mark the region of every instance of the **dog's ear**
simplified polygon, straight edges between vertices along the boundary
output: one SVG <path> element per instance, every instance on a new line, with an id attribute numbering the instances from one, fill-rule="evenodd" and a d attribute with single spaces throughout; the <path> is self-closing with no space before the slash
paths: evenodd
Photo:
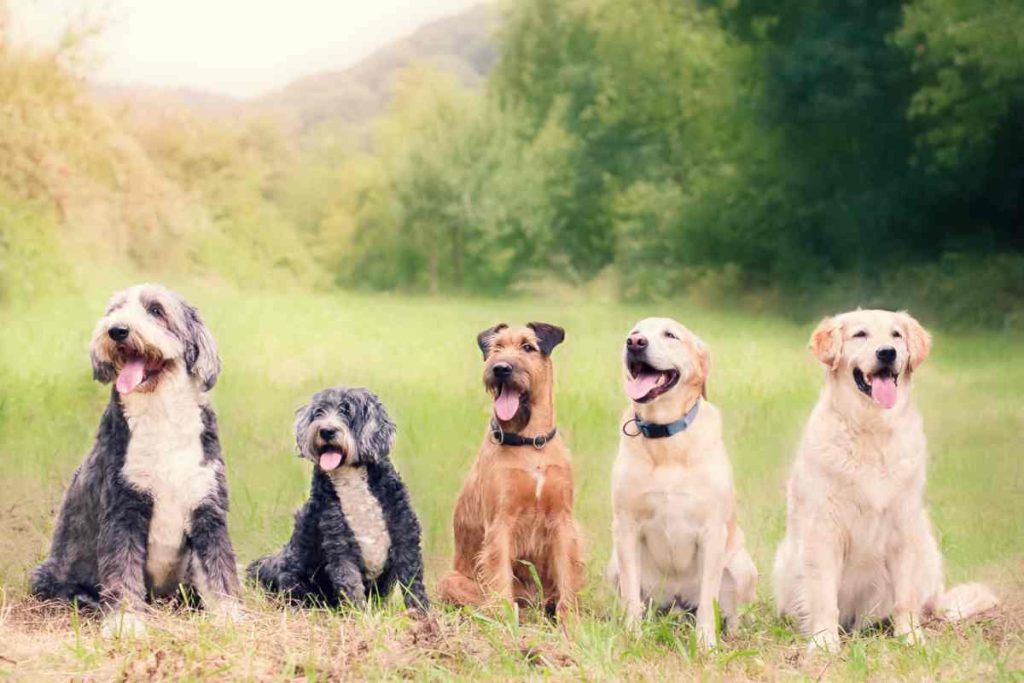
<path id="1" fill-rule="evenodd" d="M 812 334 L 809 348 L 820 361 L 834 370 L 838 368 L 841 359 L 842 347 L 842 324 L 836 317 L 825 317 Z"/>
<path id="2" fill-rule="evenodd" d="M 494 336 L 502 330 L 507 328 L 509 326 L 504 323 L 500 323 L 477 334 L 477 343 L 483 355 L 484 360 L 486 360 L 490 349 L 490 344 Z"/>
<path id="3" fill-rule="evenodd" d="M 555 325 L 541 322 L 530 322 L 526 326 L 533 330 L 537 337 L 540 349 L 544 355 L 549 355 L 555 347 L 564 341 L 565 335 L 564 329 Z"/>
<path id="4" fill-rule="evenodd" d="M 90 356 L 94 380 L 98 381 L 105 384 L 109 383 L 115 379 L 115 372 L 113 364 L 109 362 L 100 360 L 94 351 L 90 351 Z"/>
<path id="5" fill-rule="evenodd" d="M 303 405 L 296 409 L 295 414 L 295 421 L 294 425 L 295 435 L 296 452 L 299 457 L 305 457 L 304 450 L 307 441 L 306 436 L 306 430 L 309 424 L 310 416 L 310 405 Z"/>
<path id="6" fill-rule="evenodd" d="M 200 318 L 197 310 L 189 304 L 182 302 L 185 326 L 185 345 L 184 358 L 187 372 L 198 379 L 201 383 L 204 391 L 208 391 L 214 387 L 221 368 L 220 360 L 213 337 Z"/>
<path id="7" fill-rule="evenodd" d="M 929 354 L 931 347 L 931 336 L 916 319 L 904 311 L 897 314 L 899 319 L 905 330 L 909 354 L 909 361 L 911 370 L 916 370 Z"/>
<path id="8" fill-rule="evenodd" d="M 393 447 L 396 434 L 396 427 L 383 405 L 375 394 L 366 390 L 363 398 L 366 402 L 366 416 L 359 435 L 359 457 L 361 461 L 379 461 L 387 457 Z"/>
<path id="9" fill-rule="evenodd" d="M 710 358 L 710 352 L 707 346 L 698 338 L 694 338 L 697 363 L 697 371 L 700 377 L 701 391 L 701 395 L 703 399 L 707 400 L 707 385 L 709 380 L 711 359 Z"/>

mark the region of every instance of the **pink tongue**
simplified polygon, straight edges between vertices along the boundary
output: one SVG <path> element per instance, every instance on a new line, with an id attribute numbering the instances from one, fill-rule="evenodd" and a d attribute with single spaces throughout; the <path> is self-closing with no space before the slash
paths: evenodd
<path id="1" fill-rule="evenodd" d="M 509 421 L 515 416 L 519 408 L 520 396 L 512 390 L 503 387 L 494 401 L 494 411 L 499 420 L 504 421 Z"/>
<path id="2" fill-rule="evenodd" d="M 328 451 L 321 454 L 319 461 L 320 466 L 323 470 L 328 471 L 335 469 L 340 466 L 342 460 L 342 456 L 340 453 L 332 451 Z"/>
<path id="3" fill-rule="evenodd" d="M 630 398 L 636 401 L 643 399 L 652 389 L 658 385 L 660 378 L 659 373 L 647 372 L 642 372 L 635 377 L 628 379 L 626 383 L 626 391 Z"/>
<path id="4" fill-rule="evenodd" d="M 123 394 L 127 394 L 134 390 L 143 381 L 145 370 L 145 362 L 141 359 L 131 359 L 122 368 L 116 380 L 116 388 L 119 393 Z"/>
<path id="5" fill-rule="evenodd" d="M 871 383 L 872 390 L 871 395 L 874 401 L 882 407 L 886 409 L 890 409 L 895 405 L 897 398 L 897 386 L 894 378 L 890 377 L 878 378 L 880 377 L 873 377 Z"/>

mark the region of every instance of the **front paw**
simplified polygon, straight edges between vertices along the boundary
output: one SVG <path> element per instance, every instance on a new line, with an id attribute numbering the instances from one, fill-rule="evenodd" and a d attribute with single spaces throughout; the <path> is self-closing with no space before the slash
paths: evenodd
<path id="1" fill-rule="evenodd" d="M 910 613 L 898 614 L 893 618 L 893 630 L 895 636 L 902 639 L 904 643 L 911 646 L 924 644 L 925 640 L 924 632 L 920 624 L 920 620 Z"/>
<path id="2" fill-rule="evenodd" d="M 837 630 L 826 630 L 815 634 L 808 643 L 807 649 L 809 653 L 821 652 L 825 652 L 833 654 L 838 653 L 840 649 L 840 642 Z"/>
<path id="3" fill-rule="evenodd" d="M 105 617 L 101 625 L 101 636 L 105 639 L 112 639 L 119 638 L 130 639 L 142 637 L 147 631 L 143 617 L 133 612 L 121 610 L 116 610 Z"/>
<path id="4" fill-rule="evenodd" d="M 698 624 L 697 629 L 697 642 L 698 646 L 701 651 L 708 651 L 714 649 L 718 644 L 718 637 L 714 624 Z"/>
<path id="5" fill-rule="evenodd" d="M 232 599 L 224 599 L 217 602 L 209 612 L 211 618 L 215 620 L 219 625 L 227 626 L 245 622 L 246 616 L 239 601 Z"/>

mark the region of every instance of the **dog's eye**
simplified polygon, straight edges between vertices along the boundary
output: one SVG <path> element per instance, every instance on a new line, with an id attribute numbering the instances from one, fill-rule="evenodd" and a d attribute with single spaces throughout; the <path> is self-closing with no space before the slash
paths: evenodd
<path id="1" fill-rule="evenodd" d="M 532 353 L 537 351 L 536 347 L 529 343 L 522 344 L 522 350 L 527 353 Z"/>
<path id="2" fill-rule="evenodd" d="M 665 337 L 678 340 L 680 338 L 679 337 L 670 331 L 665 331 L 664 334 Z"/>
<path id="3" fill-rule="evenodd" d="M 866 338 L 868 335 L 866 331 L 862 330 L 860 330 L 853 335 L 854 338 Z"/>
<path id="4" fill-rule="evenodd" d="M 162 318 L 164 315 L 164 310 L 162 306 L 158 303 L 151 303 L 147 308 L 147 312 L 151 315 L 158 318 Z"/>
<path id="5" fill-rule="evenodd" d="M 318 408 L 313 411 L 312 416 L 315 419 L 319 419 L 323 417 L 324 417 L 325 412 L 322 408 Z"/>
<path id="6" fill-rule="evenodd" d="M 893 331 L 892 333 L 892 337 L 895 338 L 902 338 L 902 334 L 898 331 Z"/>

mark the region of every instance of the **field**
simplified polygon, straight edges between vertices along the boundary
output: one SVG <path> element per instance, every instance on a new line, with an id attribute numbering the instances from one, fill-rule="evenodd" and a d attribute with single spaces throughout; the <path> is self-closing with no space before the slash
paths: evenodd
<path id="1" fill-rule="evenodd" d="M 454 499 L 481 438 L 490 407 L 482 389 L 475 333 L 499 321 L 546 320 L 566 327 L 567 342 L 555 351 L 558 422 L 574 454 L 578 516 L 589 540 L 589 579 L 580 616 L 563 631 L 528 613 L 521 624 L 500 615 L 466 614 L 436 608 L 433 620 L 416 622 L 394 604 L 372 613 L 301 612 L 280 608 L 247 589 L 245 620 L 225 628 L 197 614 L 157 612 L 147 637 L 135 642 L 104 642 L 92 617 L 42 607 L 26 595 L 28 571 L 46 550 L 54 512 L 70 474 L 88 447 L 110 389 L 91 382 L 86 345 L 109 290 L 96 285 L 86 292 L 0 308 L 0 582 L 0 678 L 34 679 L 379 678 L 483 679 L 492 677 L 597 679 L 870 678 L 1021 680 L 1024 676 L 1024 468 L 1021 451 L 1024 351 L 1018 340 L 994 334 L 950 336 L 937 329 L 934 353 L 916 378 L 916 399 L 925 416 L 932 457 L 928 495 L 951 583 L 974 577 L 992 583 L 1005 600 L 999 611 L 959 628 L 933 623 L 925 646 L 913 649 L 878 634 L 850 638 L 839 656 L 807 655 L 789 627 L 772 615 L 769 570 L 774 546 L 784 530 L 784 477 L 803 422 L 817 395 L 822 372 L 805 349 L 811 326 L 768 317 L 708 310 L 686 305 L 631 306 L 578 299 L 447 300 L 288 291 L 267 294 L 185 285 L 180 290 L 199 306 L 220 347 L 225 369 L 211 398 L 219 416 L 231 487 L 231 530 L 240 563 L 278 546 L 289 534 L 292 510 L 305 498 L 311 466 L 293 454 L 293 411 L 317 389 L 334 384 L 367 385 L 380 395 L 400 428 L 393 459 L 408 485 L 423 525 L 429 589 L 447 565 L 451 544 L 449 522 Z M 710 398 L 722 408 L 738 488 L 741 522 L 762 575 L 759 602 L 750 609 L 738 636 L 710 654 L 696 655 L 690 626 L 674 619 L 652 619 L 636 638 L 624 631 L 616 602 L 600 577 L 610 549 L 609 473 L 624 403 L 618 361 L 619 345 L 633 320 L 655 313 L 677 317 L 708 341 L 713 353 Z"/>

